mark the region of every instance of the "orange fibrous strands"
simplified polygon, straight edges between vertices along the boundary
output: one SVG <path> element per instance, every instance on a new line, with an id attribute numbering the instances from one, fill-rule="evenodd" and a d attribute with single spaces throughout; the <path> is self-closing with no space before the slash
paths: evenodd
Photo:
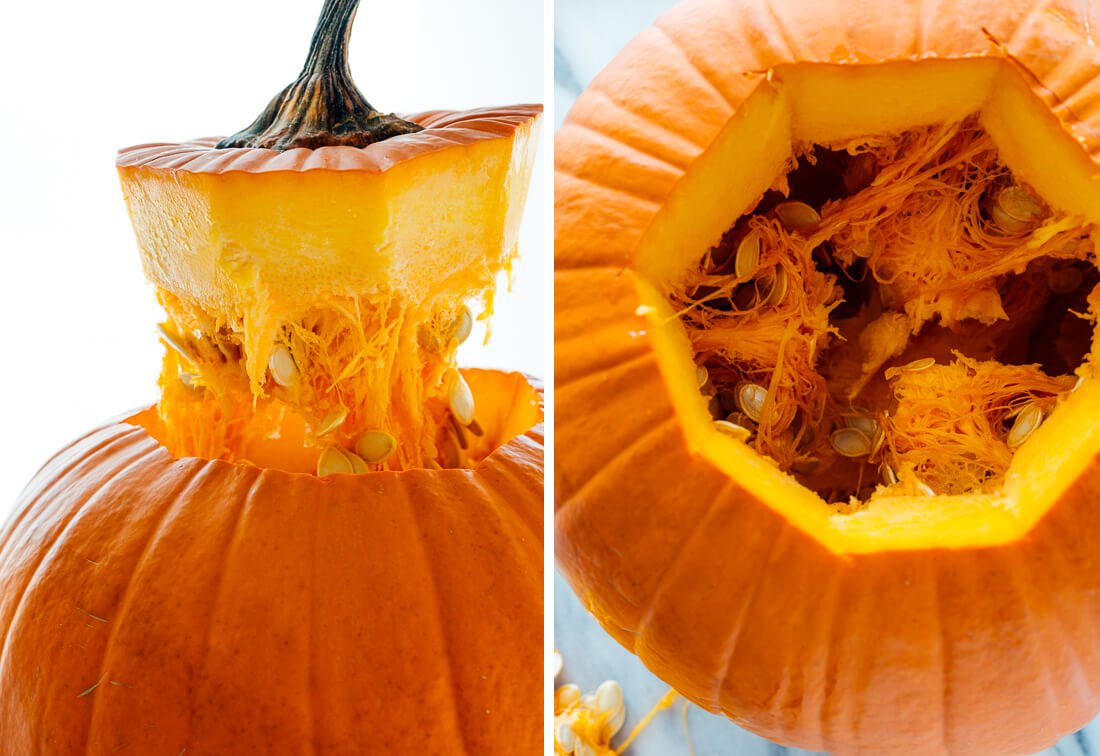
<path id="1" fill-rule="evenodd" d="M 935 125 L 828 146 L 875 166 L 873 177 L 859 189 L 819 206 L 820 221 L 800 229 L 789 229 L 771 212 L 748 215 L 732 231 L 738 240 L 752 233 L 760 238 L 759 266 L 747 280 L 735 277 L 728 247 L 716 246 L 677 285 L 671 295 L 698 356 L 718 391 L 746 380 L 767 388 L 768 395 L 751 443 L 788 471 L 809 464 L 842 470 L 863 485 L 863 465 L 880 463 L 889 455 L 899 476 L 924 475 L 936 491 L 957 493 L 996 485 L 1013 456 L 1004 440 L 1003 417 L 1022 401 L 1054 402 L 1073 382 L 1045 375 L 1038 367 L 1001 365 L 995 360 L 973 361 L 959 355 L 952 364 L 913 373 L 887 387 L 884 373 L 890 366 L 921 355 L 906 353 L 916 335 L 938 327 L 949 342 L 955 330 L 1008 325 L 1009 310 L 1019 311 L 1031 296 L 1017 285 L 1012 303 L 1002 302 L 1000 288 L 1010 277 L 1063 260 L 1094 261 L 1090 229 L 1082 220 L 1054 211 L 1025 188 L 1016 189 L 1038 209 L 1033 223 L 991 223 L 989 202 L 1004 186 L 1017 186 L 991 140 L 973 116 L 959 123 Z M 828 441 L 838 419 L 873 393 L 880 400 L 894 392 L 890 404 L 871 411 L 884 436 L 874 454 L 856 463 L 839 457 Z M 856 276 L 877 295 L 853 320 L 858 343 L 844 342 L 832 314 L 845 298 L 840 276 Z M 782 267 L 788 288 L 783 299 L 766 297 L 768 284 Z M 829 349 L 844 343 L 848 363 L 835 373 L 837 359 L 823 359 Z M 811 163 L 816 159 L 809 145 L 802 156 Z M 786 174 L 775 185 L 787 193 Z"/>

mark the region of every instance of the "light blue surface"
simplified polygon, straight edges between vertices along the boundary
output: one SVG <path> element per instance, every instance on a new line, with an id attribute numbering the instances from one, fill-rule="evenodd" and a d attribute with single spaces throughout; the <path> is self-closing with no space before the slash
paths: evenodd
<path id="1" fill-rule="evenodd" d="M 555 6 L 555 100 L 557 127 L 561 122 L 576 96 L 633 36 L 650 24 L 671 2 L 664 0 L 557 0 Z M 576 682 L 587 693 L 607 678 L 622 682 L 627 709 L 626 734 L 669 688 L 644 668 L 642 664 L 607 635 L 582 607 L 560 574 L 555 580 L 555 643 L 565 659 L 565 668 L 557 683 Z M 741 729 L 722 717 L 712 715 L 691 705 L 686 719 L 695 756 L 779 756 L 808 754 L 812 752 L 778 746 Z M 677 756 L 689 754 L 679 704 L 661 713 L 628 751 L 628 756 Z M 1040 756 L 1100 756 L 1100 718 L 1084 730 L 1043 752 Z"/>

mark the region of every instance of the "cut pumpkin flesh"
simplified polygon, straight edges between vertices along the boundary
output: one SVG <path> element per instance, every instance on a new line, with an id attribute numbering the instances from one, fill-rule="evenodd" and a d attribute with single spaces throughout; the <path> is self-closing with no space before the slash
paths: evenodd
<path id="1" fill-rule="evenodd" d="M 179 145 L 145 145 L 122 152 L 118 165 L 145 268 L 169 317 L 160 330 L 166 346 L 157 436 L 174 455 L 249 462 L 293 472 L 351 472 L 473 466 L 504 439 L 486 438 L 470 385 L 456 367 L 455 349 L 472 331 L 475 310 L 489 317 L 498 276 L 508 270 L 515 255 L 519 222 L 532 166 L 538 106 L 412 116 L 427 128 L 405 143 L 400 136 L 358 151 L 345 148 L 297 149 L 276 158 L 269 150 L 213 149 L 212 139 Z M 267 160 L 251 163 L 258 152 Z"/>
<path id="2" fill-rule="evenodd" d="M 1087 463 L 1099 439 L 1076 422 L 1100 406 L 1092 378 L 1095 288 L 1094 222 L 1100 215 L 1088 160 L 1010 66 L 991 60 L 883 64 L 859 67 L 796 64 L 779 68 L 749 98 L 675 188 L 644 235 L 636 262 L 637 315 L 647 326 L 669 393 L 693 447 L 834 550 L 855 552 L 924 544 L 932 532 L 940 545 L 1004 542 L 1025 531 Z"/>

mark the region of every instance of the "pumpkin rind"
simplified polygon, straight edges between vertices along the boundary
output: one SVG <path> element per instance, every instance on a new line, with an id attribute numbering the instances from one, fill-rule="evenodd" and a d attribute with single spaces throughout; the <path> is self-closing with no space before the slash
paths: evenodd
<path id="1" fill-rule="evenodd" d="M 1098 532 L 1092 505 L 1100 489 L 1100 469 L 1092 427 L 1044 448 L 1074 459 L 1065 472 L 1049 473 L 1053 499 L 1032 517 L 1006 507 L 988 533 L 951 533 L 902 545 L 889 539 L 850 549 L 820 534 L 834 527 L 824 515 L 793 520 L 748 479 L 737 480 L 713 460 L 687 428 L 655 321 L 646 314 L 647 265 L 676 239 L 656 238 L 662 218 L 697 177 L 692 169 L 717 153 L 734 156 L 725 166 L 731 185 L 770 183 L 774 176 L 739 176 L 736 145 L 722 142 L 731 119 L 757 119 L 760 134 L 798 131 L 777 103 L 798 68 L 814 65 L 848 77 L 898 77 L 904 66 L 940 66 L 964 58 L 975 81 L 1009 67 L 1047 113 L 1027 112 L 1023 119 L 1051 117 L 1084 159 L 1081 174 L 1100 168 L 1100 114 L 1094 97 L 1100 68 L 1086 35 L 1100 18 L 1082 19 L 1076 4 L 860 2 L 854 4 L 696 0 L 678 6 L 628 46 L 579 99 L 556 138 L 556 548 L 558 564 L 582 600 L 612 636 L 692 701 L 778 742 L 838 753 L 1029 753 L 1086 723 L 1099 708 L 1100 646 L 1093 631 L 1100 612 L 1100 571 L 1089 546 Z M 882 107 L 902 109 L 908 90 L 895 85 L 895 99 Z M 1094 192 L 1078 202 L 1095 208 Z"/>
<path id="2" fill-rule="evenodd" d="M 363 753 L 536 752 L 541 742 L 542 427 L 540 422 L 501 446 L 472 470 L 385 472 L 320 478 L 194 458 L 174 459 L 142 427 L 120 422 L 99 428 L 56 455 L 30 483 L 0 539 L 0 634 L 1 639 L 0 738 L 8 754 L 145 753 Z M 532 392 L 519 374 L 469 371 L 485 393 L 480 399 L 498 423 L 529 416 Z"/>

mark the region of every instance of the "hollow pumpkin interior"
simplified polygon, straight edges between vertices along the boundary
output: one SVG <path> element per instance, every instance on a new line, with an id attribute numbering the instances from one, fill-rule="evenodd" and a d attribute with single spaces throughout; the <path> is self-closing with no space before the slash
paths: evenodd
<path id="1" fill-rule="evenodd" d="M 468 435 L 467 457 L 471 466 L 475 466 L 497 449 L 542 422 L 541 398 L 537 389 L 522 374 L 480 369 L 462 369 L 462 374 L 470 386 L 478 411 L 481 435 Z M 241 436 L 251 440 L 241 451 L 241 459 L 258 467 L 292 473 L 315 474 L 317 466 L 318 450 L 306 442 L 309 429 L 301 414 L 279 412 L 275 405 L 267 404 L 264 411 L 278 413 L 278 433 L 246 433 Z M 142 427 L 157 441 L 171 450 L 167 442 L 168 431 L 161 414 L 155 406 L 143 410 L 127 418 L 125 422 Z M 253 420 L 260 428 L 271 429 L 272 417 L 253 416 Z"/>
<path id="2" fill-rule="evenodd" d="M 688 437 L 698 451 L 800 527 L 837 552 L 1002 543 L 1024 533 L 1074 479 L 1100 448 L 1100 436 L 1086 419 L 1100 409 L 1100 393 L 1092 379 L 1093 347 L 1088 329 L 1073 337 L 1062 364 L 1029 373 L 1049 390 L 1033 395 L 1044 404 L 1044 422 L 1013 448 L 1010 461 L 983 485 L 958 485 L 965 493 L 943 493 L 922 485 L 825 484 L 828 474 L 798 472 L 766 456 L 759 440 L 751 446 L 720 428 L 699 384 L 715 378 L 696 368 L 698 338 L 691 339 L 682 316 L 694 301 L 677 296 L 699 282 L 700 261 L 710 260 L 740 222 L 743 239 L 746 214 L 768 210 L 769 191 L 799 178 L 795 160 L 826 165 L 839 145 L 960 123 L 995 146 L 996 160 L 1019 186 L 1084 239 L 1072 263 L 1086 290 L 1095 284 L 1094 223 L 1100 215 L 1092 162 L 1009 62 L 987 59 L 893 63 L 867 66 L 800 64 L 775 69 L 750 97 L 678 185 L 645 235 L 638 257 L 640 312 L 648 315 L 661 367 Z M 943 327 L 945 311 L 927 319 L 928 329 L 941 334 L 918 334 L 944 371 L 954 348 L 966 352 L 965 338 Z M 1038 319 L 1059 324 L 1085 322 L 1068 311 L 1089 309 L 1088 300 L 1060 300 L 1045 308 Z M 1041 271 L 1024 269 L 996 277 L 995 298 L 1010 284 L 1031 291 L 1019 274 L 1046 277 L 1055 264 L 1044 258 Z M 1003 350 L 983 356 L 1020 372 L 1036 355 L 1025 350 L 1011 358 Z M 922 355 L 906 350 L 875 369 L 896 371 Z M 996 319 L 970 314 L 969 331 L 979 333 Z M 866 322 L 830 344 L 857 342 Z M 1014 378 L 1001 372 L 986 378 L 998 390 Z M 820 371 L 828 349 L 809 358 Z M 859 298 L 855 285 L 838 300 Z M 794 277 L 789 286 L 810 287 L 808 281 Z M 737 328 L 731 327 L 728 338 L 738 339 Z M 836 328 L 842 318 L 824 324 Z"/>

